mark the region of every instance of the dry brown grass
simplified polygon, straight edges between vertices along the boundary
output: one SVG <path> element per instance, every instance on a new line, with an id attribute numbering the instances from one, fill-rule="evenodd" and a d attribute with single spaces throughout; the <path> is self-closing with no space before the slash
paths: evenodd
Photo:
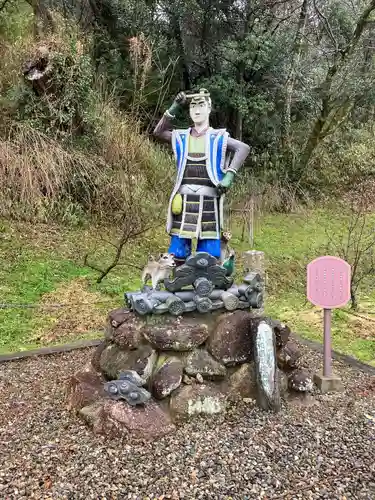
<path id="1" fill-rule="evenodd" d="M 60 342 L 66 339 L 72 339 L 86 335 L 91 332 L 99 332 L 104 328 L 107 312 L 111 307 L 110 301 L 102 304 L 103 300 L 103 295 L 98 292 L 93 292 L 88 290 L 88 282 L 83 278 L 78 278 L 66 283 L 62 283 L 52 292 L 44 295 L 40 305 L 47 304 L 41 311 L 45 316 L 45 322 L 46 326 L 41 327 L 33 336 L 35 341 L 46 343 Z M 48 307 L 48 304 L 61 304 L 65 306 L 58 308 Z M 116 305 L 115 299 L 112 307 Z"/>
<path id="2" fill-rule="evenodd" d="M 368 340 L 375 340 L 375 324 L 374 319 L 364 313 L 359 315 L 348 313 L 347 316 L 347 329 L 355 333 L 356 338 Z M 307 325 L 317 331 L 322 330 L 323 326 L 323 310 L 315 307 L 310 309 L 300 312 L 300 319 Z"/>
<path id="3" fill-rule="evenodd" d="M 136 118 L 117 112 L 117 102 L 110 102 L 99 87 L 85 102 L 86 109 L 80 109 L 87 121 L 84 126 L 73 129 L 74 123 L 59 128 L 59 113 L 64 114 L 65 108 L 70 106 L 73 93 L 69 93 L 69 87 L 80 84 L 76 82 L 82 68 L 86 63 L 90 40 L 83 38 L 76 27 L 60 19 L 54 22 L 57 31 L 38 42 L 26 36 L 17 45 L 0 44 L 0 94 L 4 94 L 9 88 L 25 85 L 20 71 L 25 61 L 48 60 L 49 71 L 46 92 L 32 98 L 28 106 L 35 106 L 29 118 L 20 117 L 5 106 L 0 131 L 0 216 L 46 222 L 53 220 L 66 221 L 87 219 L 123 225 L 125 221 L 135 227 L 156 218 L 166 200 L 168 191 L 166 186 L 171 176 L 171 162 L 169 157 L 142 135 Z M 60 98 L 59 92 L 65 92 L 66 88 L 70 99 Z M 43 115 L 38 106 L 41 101 L 47 114 Z M 86 91 L 91 92 L 89 81 Z M 50 118 L 57 116 L 56 123 Z M 91 75 L 90 70 L 85 76 Z"/>
<path id="4" fill-rule="evenodd" d="M 102 176 L 102 171 L 96 158 L 75 150 L 67 151 L 56 141 L 27 125 L 18 123 L 13 125 L 9 135 L 9 139 L 0 141 L 0 182 L 2 189 L 0 193 L 1 215 L 6 216 L 15 216 L 15 208 L 19 207 L 18 215 L 43 217 L 44 213 L 48 207 L 52 208 L 55 203 L 64 196 L 69 196 L 69 185 L 72 178 L 86 187 L 86 191 L 82 193 L 87 202 L 90 202 L 91 182 L 96 181 Z"/>
<path id="5" fill-rule="evenodd" d="M 4 40 L 0 40 L 0 92 L 2 93 L 9 88 L 18 85 L 20 77 L 20 70 L 25 62 L 25 58 L 28 53 L 29 48 L 34 45 L 33 39 L 31 35 L 26 35 L 23 37 L 15 40 L 11 43 Z"/>
<path id="6" fill-rule="evenodd" d="M 170 159 L 139 133 L 137 125 L 127 117 L 118 115 L 108 104 L 101 104 L 97 111 L 103 123 L 98 138 L 96 151 L 84 152 L 73 147 L 69 150 L 56 140 L 52 139 L 26 124 L 14 123 L 8 134 L 8 138 L 0 141 L 0 215 L 4 217 L 34 219 L 46 221 L 63 207 L 76 204 L 87 214 L 102 220 L 117 213 L 122 213 L 125 207 L 134 210 L 137 206 L 146 208 L 151 202 L 157 212 L 166 200 L 165 182 L 171 181 Z M 143 210 L 138 210 L 135 215 L 140 216 Z"/>

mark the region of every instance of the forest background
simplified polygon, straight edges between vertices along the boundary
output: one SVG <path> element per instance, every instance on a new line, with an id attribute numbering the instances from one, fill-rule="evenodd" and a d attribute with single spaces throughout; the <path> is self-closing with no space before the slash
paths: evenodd
<path id="1" fill-rule="evenodd" d="M 353 270 L 351 304 L 334 314 L 334 347 L 375 365 L 375 243 L 373 199 L 374 188 L 375 46 L 375 0 L 364 0 L 137 0 L 0 0 L 0 259 L 0 350 L 6 352 L 84 337 L 98 337 L 108 310 L 121 304 L 123 291 L 138 288 L 140 271 L 149 254 L 165 250 L 168 241 L 163 228 L 174 171 L 169 151 L 152 140 L 152 129 L 179 90 L 209 89 L 213 99 L 212 126 L 227 127 L 232 136 L 249 144 L 252 150 L 230 194 L 227 207 L 234 209 L 255 208 L 254 247 L 265 252 L 267 260 L 267 313 L 290 324 L 299 335 L 321 340 L 321 312 L 310 306 L 305 300 L 305 274 L 308 261 L 328 251 L 349 260 Z M 241 218 L 234 218 L 231 229 L 240 273 L 242 252 L 250 247 Z M 181 113 L 176 123 L 187 126 L 187 116 Z"/>

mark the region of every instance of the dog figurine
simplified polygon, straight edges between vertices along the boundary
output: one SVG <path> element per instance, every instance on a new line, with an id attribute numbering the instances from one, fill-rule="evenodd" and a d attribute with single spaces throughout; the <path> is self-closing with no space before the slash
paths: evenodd
<path id="1" fill-rule="evenodd" d="M 151 278 L 152 290 L 156 290 L 159 283 L 164 281 L 165 279 L 169 277 L 172 270 L 176 267 L 176 263 L 174 259 L 174 254 L 164 253 L 160 255 L 158 260 L 155 260 L 151 255 L 148 262 L 143 271 L 142 276 L 142 282 L 144 287 Z"/>

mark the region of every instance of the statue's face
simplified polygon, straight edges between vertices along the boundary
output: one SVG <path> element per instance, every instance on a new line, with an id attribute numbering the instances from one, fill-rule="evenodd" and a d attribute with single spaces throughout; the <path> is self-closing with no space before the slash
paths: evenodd
<path id="1" fill-rule="evenodd" d="M 190 104 L 189 108 L 190 112 L 190 116 L 195 125 L 199 125 L 207 121 L 209 117 L 211 111 L 211 107 L 209 103 L 206 99 L 202 98 L 203 99 L 194 99 Z"/>

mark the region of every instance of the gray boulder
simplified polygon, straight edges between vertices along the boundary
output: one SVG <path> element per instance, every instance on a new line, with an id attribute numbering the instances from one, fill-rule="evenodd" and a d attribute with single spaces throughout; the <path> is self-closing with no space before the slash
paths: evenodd
<path id="1" fill-rule="evenodd" d="M 244 311 L 235 311 L 235 312 L 223 315 L 218 320 L 216 328 L 211 335 L 207 343 L 208 351 L 218 360 L 226 366 L 234 366 L 239 364 L 251 362 L 253 357 L 252 352 L 252 348 L 253 324 L 256 319 L 252 317 L 251 313 Z"/>
<path id="2" fill-rule="evenodd" d="M 161 351 L 170 350 L 183 352 L 192 350 L 204 343 L 209 335 L 208 325 L 194 321 L 190 322 L 184 318 L 176 318 L 174 321 L 166 323 L 165 325 L 160 324 L 154 325 L 145 325 L 141 332 L 154 348 Z"/>
<path id="3" fill-rule="evenodd" d="M 222 364 L 217 361 L 204 349 L 197 349 L 187 356 L 185 371 L 189 376 L 195 377 L 199 374 L 201 374 L 203 378 L 207 379 L 212 380 L 225 377 L 226 373 L 226 368 Z"/>
<path id="4" fill-rule="evenodd" d="M 153 396 L 158 399 L 163 399 L 168 396 L 181 385 L 183 374 L 183 365 L 180 359 L 173 357 L 160 356 L 157 365 L 158 365 L 152 377 L 151 388 Z"/>
<path id="5" fill-rule="evenodd" d="M 136 442 L 153 441 L 162 437 L 174 431 L 175 427 L 170 418 L 154 400 L 150 400 L 143 406 L 131 406 L 127 403 L 122 401 L 100 401 L 89 406 L 84 407 L 79 413 L 92 428 L 95 433 L 103 434 L 111 438 L 118 437 L 125 439 L 130 442 L 134 441 Z"/>
<path id="6" fill-rule="evenodd" d="M 106 397 L 104 389 L 103 381 L 99 375 L 93 371 L 89 370 L 83 371 L 77 373 L 69 378 L 66 391 L 66 401 L 67 409 L 77 411 L 84 407 L 92 404 Z"/>
<path id="7" fill-rule="evenodd" d="M 254 367 L 254 363 L 245 363 L 235 370 L 229 378 L 228 385 L 228 399 L 231 401 L 238 401 L 242 399 L 255 399 L 257 394 L 257 390 Z"/>
<path id="8" fill-rule="evenodd" d="M 298 366 L 298 362 L 301 357 L 300 351 L 296 343 L 292 341 L 288 341 L 277 353 L 277 359 L 279 368 L 285 371 L 289 371 L 294 369 Z"/>
<path id="9" fill-rule="evenodd" d="M 102 372 L 108 380 L 114 380 L 118 379 L 121 373 L 127 370 L 134 370 L 146 381 L 150 378 L 157 356 L 156 352 L 150 347 L 152 346 L 144 345 L 135 350 L 129 351 L 124 351 L 115 344 L 111 344 L 104 349 L 100 357 L 100 368 Z"/>
<path id="10" fill-rule="evenodd" d="M 269 323 L 272 327 L 274 331 L 276 339 L 276 345 L 278 349 L 284 346 L 285 346 L 289 339 L 291 332 L 290 328 L 284 323 L 280 322 L 281 321 L 269 319 L 268 321 Z"/>
<path id="11" fill-rule="evenodd" d="M 139 348 L 142 343 L 143 339 L 142 335 L 141 330 L 144 325 L 144 323 L 141 318 L 138 318 L 132 314 L 129 317 L 129 319 L 116 328 L 109 325 L 107 331 L 107 338 L 117 345 L 122 349 L 127 350 L 131 350 Z"/>
<path id="12" fill-rule="evenodd" d="M 128 308 L 119 308 L 110 312 L 108 316 L 108 321 L 111 326 L 115 328 L 119 326 L 123 323 L 129 320 L 129 319 L 134 316 Z"/>
<path id="13" fill-rule="evenodd" d="M 314 388 L 314 384 L 312 376 L 308 372 L 304 370 L 294 370 L 288 378 L 288 385 L 290 389 L 296 392 L 303 393 L 312 392 Z"/>

